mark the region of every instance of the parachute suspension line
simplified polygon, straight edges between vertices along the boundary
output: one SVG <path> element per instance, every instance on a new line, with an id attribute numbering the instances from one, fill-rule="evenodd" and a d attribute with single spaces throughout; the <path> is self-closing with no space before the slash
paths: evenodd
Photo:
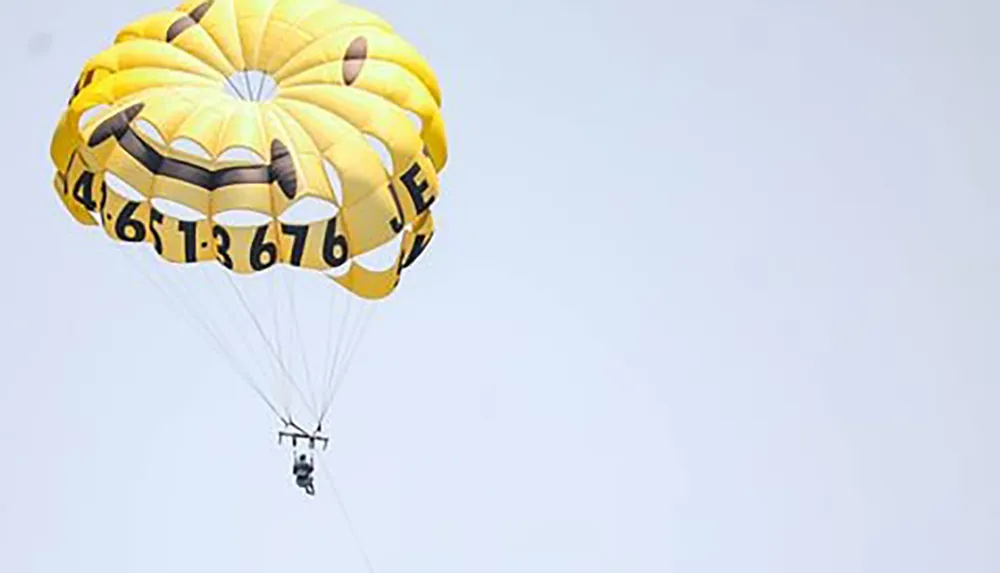
<path id="1" fill-rule="evenodd" d="M 241 326 L 237 329 L 244 337 L 244 342 L 253 360 L 258 366 L 263 374 L 269 378 L 283 399 L 282 403 L 288 415 L 285 417 L 290 417 L 289 402 L 285 386 L 280 383 L 281 375 L 281 370 L 272 360 L 268 360 L 268 351 L 263 352 L 246 338 L 246 329 Z M 217 280 L 210 272 L 208 267 L 202 267 L 206 283 L 219 292 L 219 300 L 232 300 L 232 295 L 227 296 L 227 287 L 223 284 L 218 284 L 223 280 Z M 227 305 L 221 305 L 228 311 L 229 320 L 235 324 L 244 313 Z M 241 291 L 237 290 L 230 277 L 229 272 L 217 267 L 218 274 L 231 283 L 232 289 L 239 295 Z M 245 310 L 246 315 L 252 322 L 256 316 L 249 310 Z M 268 340 L 263 338 L 264 345 L 268 347 Z M 236 299 L 245 304 L 237 295 Z M 265 371 L 270 370 L 270 375 Z M 264 366 L 260 367 L 262 361 Z"/>
<path id="2" fill-rule="evenodd" d="M 332 379 L 344 342 L 344 334 L 347 330 L 353 300 L 351 296 L 336 290 L 331 290 L 329 316 L 327 323 L 328 327 L 328 333 L 325 341 L 326 355 L 318 384 L 320 388 L 321 405 L 326 403 Z M 325 416 L 325 412 L 321 412 L 317 427 L 321 427 Z M 341 323 L 336 338 L 334 338 L 334 329 L 337 322 Z M 338 307 L 342 307 L 340 321 L 336 320 Z M 338 298 L 343 298 L 343 304 L 338 305 Z"/>
<path id="3" fill-rule="evenodd" d="M 333 404 L 339 389 L 345 378 L 358 347 L 359 347 L 377 307 L 372 306 L 362 310 L 355 325 L 354 332 L 348 340 L 352 342 L 349 350 L 345 350 L 345 358 L 342 363 L 343 365 L 339 373 L 331 372 L 331 376 L 330 381 L 334 383 L 331 392 L 324 404 L 319 419 L 321 424 L 325 418 Z"/>
<path id="4" fill-rule="evenodd" d="M 132 251 L 127 251 L 140 262 L 134 266 L 139 269 L 141 275 L 173 306 L 198 330 L 199 326 L 210 340 L 228 361 L 235 372 L 262 400 L 275 416 L 282 420 L 286 419 L 277 407 L 260 388 L 254 377 L 246 372 L 235 358 L 227 345 L 220 339 L 220 335 L 213 330 L 203 315 L 192 310 L 191 306 L 185 305 L 182 297 L 156 279 L 150 271 L 146 269 L 141 254 L 137 254 Z M 112 248 L 124 257 L 129 257 L 125 254 L 127 247 Z M 183 290 L 176 282 L 164 277 L 164 282 L 171 282 L 177 290 Z"/>
<path id="5" fill-rule="evenodd" d="M 333 374 L 337 368 L 337 361 L 340 356 L 340 349 L 344 342 L 344 333 L 347 329 L 347 319 L 351 312 L 351 303 L 354 301 L 348 295 L 344 304 L 346 307 L 340 318 L 340 328 L 337 335 L 337 344 L 327 346 L 327 357 L 326 366 L 323 371 L 324 390 L 333 378 Z M 330 308 L 330 334 L 333 335 L 333 318 L 336 307 L 336 300 L 334 300 Z M 323 396 L 323 402 L 326 403 L 326 392 L 324 391 Z"/>
<path id="6" fill-rule="evenodd" d="M 280 319 L 281 313 L 279 310 L 278 298 L 276 292 L 276 284 L 277 280 L 272 273 L 268 277 L 268 282 L 270 298 L 270 305 L 274 326 L 274 337 L 279 359 L 283 359 L 283 352 L 281 331 L 280 327 L 281 323 Z M 284 386 L 279 384 L 284 402 L 289 404 L 289 389 Z"/>
<path id="7" fill-rule="evenodd" d="M 325 405 L 329 398 L 326 393 L 326 389 L 331 387 L 344 343 L 344 336 L 353 303 L 353 299 L 348 295 L 346 298 L 346 308 L 342 314 L 338 336 L 329 369 L 325 371 L 323 380 L 324 384 L 323 400 L 322 403 L 323 407 L 320 413 L 318 424 L 319 427 L 325 418 L 327 408 Z"/>
<path id="8" fill-rule="evenodd" d="M 378 308 L 373 306 L 368 310 L 368 312 L 361 321 L 361 326 L 360 331 L 354 342 L 354 344 L 349 352 L 342 368 L 338 379 L 335 383 L 328 403 L 326 407 L 328 410 L 331 406 L 339 389 L 342 385 L 350 368 L 357 350 L 360 346 L 366 332 L 377 309 Z"/>
<path id="9" fill-rule="evenodd" d="M 268 274 L 268 281 L 270 289 L 270 309 L 273 314 L 274 326 L 273 336 L 280 362 L 284 365 L 293 381 L 297 379 L 298 373 L 292 367 L 293 361 L 290 348 L 294 343 L 290 334 L 292 328 L 288 325 L 289 321 L 295 323 L 297 319 L 293 316 L 287 317 L 286 307 L 282 302 L 283 297 L 280 292 L 282 288 L 279 283 L 285 283 L 284 274 L 285 270 L 279 266 L 275 266 Z M 285 395 L 292 390 L 284 386 Z M 307 402 L 299 391 L 304 403 Z"/>
<path id="10" fill-rule="evenodd" d="M 332 472 L 327 466 L 323 458 L 319 457 L 319 464 L 327 480 L 342 515 L 365 563 L 368 573 L 374 573 L 375 570 L 367 553 L 361 542 L 356 530 L 337 487 Z"/>
<path id="11" fill-rule="evenodd" d="M 271 382 L 272 387 L 277 387 L 279 394 L 285 394 L 279 391 L 285 387 L 276 381 L 280 379 L 280 374 L 273 364 L 260 354 L 247 337 L 245 329 L 238 328 L 245 348 L 249 351 L 250 358 L 257 367 L 258 371 Z M 215 290 L 217 300 L 222 301 L 232 299 L 225 294 L 224 286 L 219 285 L 212 273 L 214 271 L 225 276 L 227 272 L 220 267 L 211 268 L 207 266 L 201 266 L 201 273 L 204 278 L 202 282 L 211 290 Z M 223 312 L 234 325 L 241 315 L 227 304 L 219 304 L 218 306 L 229 312 Z M 282 402 L 285 412 L 285 419 L 291 416 L 287 396 L 283 396 Z"/>
<path id="12" fill-rule="evenodd" d="M 316 395 L 315 386 L 312 382 L 312 377 L 305 351 L 305 341 L 302 335 L 300 323 L 295 302 L 294 287 L 289 281 L 282 278 L 288 297 L 290 314 L 292 322 L 292 328 L 290 334 L 293 335 L 290 344 L 299 348 L 299 354 L 301 358 L 305 377 L 305 383 L 310 392 L 314 409 L 318 406 L 320 402 Z"/>
<path id="13" fill-rule="evenodd" d="M 165 292 L 171 292 L 192 320 L 203 328 L 215 343 L 219 350 L 230 363 L 232 367 L 248 384 L 251 388 L 265 403 L 280 420 L 288 416 L 287 408 L 284 416 L 279 412 L 277 406 L 267 396 L 262 389 L 261 385 L 251 373 L 241 366 L 240 362 L 234 352 L 234 348 L 238 345 L 227 339 L 224 334 L 225 330 L 221 328 L 211 320 L 211 314 L 205 310 L 206 306 L 199 296 L 192 294 L 192 289 L 186 288 L 183 279 L 172 280 L 167 272 L 163 272 L 165 282 L 171 283 L 172 287 L 167 287 Z M 258 371 L 262 372 L 266 371 L 255 358 Z M 244 336 L 243 343 L 250 347 L 249 343 Z M 144 271 L 144 263 L 139 263 L 139 268 Z M 184 301 L 189 301 L 189 306 L 182 305 Z M 206 269 L 202 267 L 203 275 Z M 198 293 L 196 288 L 193 292 Z"/>
<path id="14" fill-rule="evenodd" d="M 354 343 L 347 355 L 342 368 L 336 381 L 335 381 L 331 395 L 325 407 L 324 414 L 331 408 L 338 392 L 344 381 L 352 363 L 355 355 L 371 322 L 371 318 L 375 313 L 377 307 L 371 307 L 366 315 L 359 319 L 360 325 L 360 330 L 357 336 L 353 339 Z"/>
<path id="15" fill-rule="evenodd" d="M 277 352 L 280 358 L 284 358 L 283 349 L 280 324 L 281 324 L 280 318 L 281 314 L 278 307 L 278 298 L 276 292 L 276 284 L 277 280 L 272 272 L 268 278 L 271 303 L 271 308 L 273 316 L 274 326 L 274 340 Z"/>
<path id="16" fill-rule="evenodd" d="M 299 389 L 293 377 L 289 371 L 283 358 L 276 349 L 273 342 L 267 335 L 256 313 L 254 312 L 243 293 L 242 289 L 237 285 L 229 273 L 223 272 L 223 275 L 232 291 L 236 294 L 236 298 L 242 307 L 245 314 L 249 318 L 272 360 L 269 362 L 274 370 L 276 378 L 284 377 L 293 388 Z M 309 404 L 299 390 L 300 397 L 308 408 Z"/>
<path id="17" fill-rule="evenodd" d="M 279 363 L 284 364 L 291 379 L 296 380 L 298 373 L 293 369 L 292 359 L 286 354 L 286 348 L 292 346 L 293 342 L 290 335 L 286 335 L 286 331 L 291 332 L 287 324 L 286 309 L 282 302 L 279 283 L 284 283 L 281 267 L 274 267 L 267 274 L 270 293 L 270 309 L 273 315 L 274 324 L 273 339 Z M 291 321 L 295 322 L 295 317 L 291 317 Z"/>
<path id="18" fill-rule="evenodd" d="M 316 405 L 311 404 L 291 375 L 281 358 L 277 356 L 275 349 L 266 335 L 257 317 L 252 311 L 238 286 L 228 273 L 223 273 L 232 288 L 236 294 L 245 311 L 251 319 L 258 333 L 261 337 L 270 352 L 272 357 L 276 360 L 285 378 L 288 382 L 298 394 L 307 408 L 311 408 L 315 413 Z"/>
<path id="19" fill-rule="evenodd" d="M 170 301 L 178 307 L 198 326 L 202 327 L 205 331 L 233 364 L 234 368 L 239 372 L 245 373 L 246 371 L 238 366 L 238 362 L 232 354 L 230 346 L 226 344 L 221 330 L 209 320 L 207 313 L 202 312 L 202 308 L 192 308 L 198 306 L 192 297 L 186 299 L 178 292 L 189 292 L 183 286 L 183 281 L 173 281 L 167 271 L 161 274 L 162 282 L 154 278 L 159 274 L 145 268 L 147 263 L 141 254 L 129 251 L 137 262 L 136 266 L 145 278 Z M 254 377 L 244 373 L 245 377 L 255 381 Z M 184 301 L 188 301 L 191 305 L 185 305 Z M 166 286 L 162 283 L 170 283 L 171 286 Z"/>

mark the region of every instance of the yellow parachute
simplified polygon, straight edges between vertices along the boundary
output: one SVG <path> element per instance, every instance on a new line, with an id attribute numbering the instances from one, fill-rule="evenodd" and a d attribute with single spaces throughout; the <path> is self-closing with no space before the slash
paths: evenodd
<path id="1" fill-rule="evenodd" d="M 232 359 L 236 368 L 260 390 L 260 379 L 249 374 L 251 363 L 263 364 L 262 377 L 291 385 L 316 420 L 322 420 L 332 396 L 318 397 L 332 382 L 307 368 L 293 372 L 290 348 L 312 339 L 318 354 L 330 343 L 316 332 L 301 335 L 296 312 L 335 319 L 344 342 L 357 341 L 364 328 L 348 323 L 346 309 L 327 315 L 312 307 L 317 299 L 289 292 L 286 306 L 250 304 L 245 281 L 259 275 L 301 276 L 304 272 L 357 301 L 385 299 L 398 286 L 400 274 L 424 252 L 435 230 L 430 209 L 439 196 L 439 174 L 448 158 L 439 84 L 429 64 L 382 19 L 368 11 L 329 0 L 208 0 L 149 15 L 122 28 L 112 45 L 86 62 L 52 139 L 50 154 L 56 169 L 54 188 L 71 215 L 82 225 L 100 225 L 115 243 L 146 243 L 157 256 L 142 260 L 143 271 L 175 296 L 187 291 L 176 286 L 182 274 L 194 291 L 208 290 L 210 273 L 195 274 L 178 269 L 210 266 L 215 281 L 234 288 L 221 301 L 184 307 L 227 355 L 252 331 L 261 335 L 245 359 Z M 212 324 L 207 315 L 223 302 L 236 303 L 251 319 L 250 327 L 228 328 L 231 314 Z M 389 246 L 393 257 L 383 269 L 363 265 L 365 255 Z M 281 417 L 287 423 L 293 418 L 288 400 Z"/>
<path id="2" fill-rule="evenodd" d="M 327 0 L 211 0 L 148 16 L 122 29 L 112 46 L 86 63 L 52 140 L 51 153 L 57 172 L 54 185 L 67 208 L 81 224 L 95 224 L 94 213 L 113 240 L 150 243 L 168 262 L 191 263 L 215 260 L 238 273 L 255 273 L 279 263 L 320 271 L 334 269 L 403 235 L 398 266 L 376 273 L 357 265 L 333 279 L 357 295 L 374 299 L 386 297 L 396 286 L 400 271 L 422 252 L 434 230 L 430 210 L 439 193 L 438 175 L 448 156 L 437 81 L 427 62 L 381 19 L 367 11 Z M 282 221 L 307 197 L 326 203 L 334 216 L 301 225 Z M 109 177 L 138 194 L 106 192 Z M 392 165 L 384 165 L 371 140 L 387 148 Z M 260 215 L 252 226 L 232 224 L 248 212 Z M 158 204 L 173 205 L 175 212 L 157 208 Z M 177 212 L 197 214 L 181 220 Z"/>

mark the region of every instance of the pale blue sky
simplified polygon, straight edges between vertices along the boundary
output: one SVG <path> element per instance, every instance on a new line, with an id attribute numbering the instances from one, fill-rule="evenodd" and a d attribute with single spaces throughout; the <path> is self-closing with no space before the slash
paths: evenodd
<path id="1" fill-rule="evenodd" d="M 434 243 L 372 326 L 335 408 L 329 458 L 359 533 L 379 572 L 988 573 L 1000 570 L 1000 421 L 1000 194 L 1000 72 L 996 31 L 1000 5 L 988 1 L 627 2 L 404 2 L 384 0 L 361 4 L 385 17 L 428 57 L 440 77 L 451 146 Z M 305 499 L 290 481 L 288 452 L 275 445 L 267 412 L 231 371 L 97 233 L 72 223 L 50 188 L 49 137 L 84 59 L 110 42 L 116 30 L 142 14 L 171 5 L 161 1 L 27 2 L 0 23 L 5 89 L 1 90 L 6 176 L 1 351 L 8 372 L 0 386 L 0 572 L 364 571 L 364 563 L 330 499 Z"/>

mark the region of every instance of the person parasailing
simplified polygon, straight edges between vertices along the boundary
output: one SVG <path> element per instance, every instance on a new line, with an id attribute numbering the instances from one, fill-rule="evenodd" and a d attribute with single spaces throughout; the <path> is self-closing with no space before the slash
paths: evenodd
<path id="1" fill-rule="evenodd" d="M 312 474 L 314 470 L 314 466 L 312 456 L 302 453 L 298 454 L 293 465 L 293 472 L 297 486 L 305 490 L 306 493 L 311 496 L 315 494 L 314 481 Z"/>
<path id="2" fill-rule="evenodd" d="M 318 425 L 315 432 L 309 433 L 304 430 L 292 420 L 285 420 L 285 426 L 293 429 L 279 432 L 279 444 L 285 438 L 291 438 L 294 458 L 292 472 L 295 477 L 295 482 L 297 486 L 305 490 L 308 495 L 314 495 L 315 491 L 313 474 L 314 470 L 314 460 L 311 452 L 315 449 L 317 441 L 326 449 L 329 439 L 321 434 L 322 426 Z M 298 452 L 299 439 L 305 441 L 310 451 L 309 455 Z"/>

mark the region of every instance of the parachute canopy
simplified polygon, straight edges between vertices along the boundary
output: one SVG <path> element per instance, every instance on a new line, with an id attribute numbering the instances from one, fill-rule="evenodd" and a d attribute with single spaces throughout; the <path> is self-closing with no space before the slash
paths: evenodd
<path id="1" fill-rule="evenodd" d="M 428 63 L 382 19 L 367 11 L 330 0 L 213 0 L 184 3 L 174 10 L 152 14 L 124 27 L 108 49 L 87 60 L 56 128 L 49 150 L 56 169 L 54 185 L 61 202 L 80 224 L 100 226 L 118 249 L 200 328 L 239 374 L 287 425 L 310 418 L 320 428 L 371 316 L 371 306 L 395 290 L 402 272 L 424 252 L 435 231 L 430 209 L 439 196 L 439 174 L 448 159 L 439 85 Z M 380 265 L 368 264 L 379 252 L 389 252 Z"/>
<path id="2" fill-rule="evenodd" d="M 53 184 L 66 209 L 83 225 L 100 225 L 113 241 L 150 244 L 163 260 L 184 265 L 214 260 L 236 274 L 254 274 L 280 264 L 327 274 L 350 292 L 365 299 L 383 299 L 397 287 L 400 273 L 424 251 L 434 232 L 430 208 L 439 197 L 439 173 L 446 163 L 447 149 L 438 83 L 428 63 L 383 20 L 368 11 L 329 0 L 213 0 L 184 3 L 174 10 L 149 15 L 121 29 L 112 45 L 85 64 L 52 139 L 51 156 L 57 170 Z M 357 263 L 358 257 L 390 244 L 399 248 L 393 266 L 373 270 Z"/>

